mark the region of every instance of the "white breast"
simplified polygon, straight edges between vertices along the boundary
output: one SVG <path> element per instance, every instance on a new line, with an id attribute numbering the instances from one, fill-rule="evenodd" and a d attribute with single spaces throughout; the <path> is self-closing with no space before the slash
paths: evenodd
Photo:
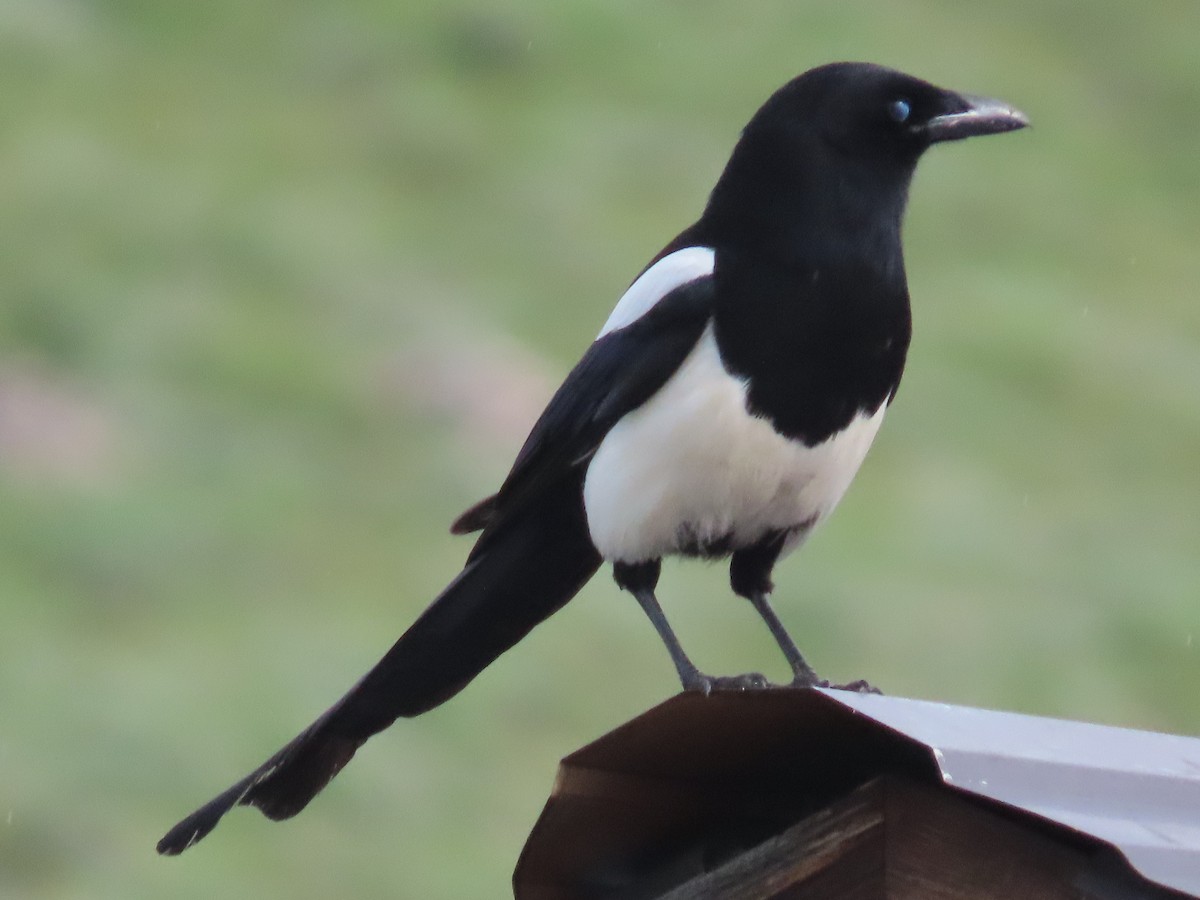
<path id="1" fill-rule="evenodd" d="M 871 415 L 860 414 L 847 428 L 812 448 L 778 435 L 767 420 L 747 413 L 745 382 L 730 375 L 722 366 L 711 323 L 681 367 L 646 404 L 622 418 L 607 434 L 590 463 L 584 487 L 584 501 L 592 540 L 606 559 L 636 563 L 677 552 L 690 541 L 714 542 L 731 536 L 733 547 L 749 545 L 769 532 L 821 519 L 838 503 L 860 465 L 881 423 L 884 405 Z"/>

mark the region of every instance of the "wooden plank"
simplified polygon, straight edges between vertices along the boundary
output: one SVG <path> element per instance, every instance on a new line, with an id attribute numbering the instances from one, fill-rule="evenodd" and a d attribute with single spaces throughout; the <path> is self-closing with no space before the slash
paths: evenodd
<path id="1" fill-rule="evenodd" d="M 884 783 L 877 779 L 707 874 L 694 879 L 662 895 L 661 900 L 759 900 L 766 898 L 798 900 L 827 896 L 850 900 L 874 900 L 881 897 L 884 856 Z M 821 876 L 816 894 L 803 886 L 816 876 Z"/>
<path id="2" fill-rule="evenodd" d="M 887 900 L 941 900 L 1021 898 L 1027 900 L 1149 900 L 1179 895 L 1133 879 L 1116 865 L 1114 857 L 1099 852 L 1081 840 L 1074 841 L 1060 828 L 1000 813 L 963 794 L 890 777 L 886 791 Z"/>
<path id="3" fill-rule="evenodd" d="M 660 900 L 1015 900 L 1165 900 L 1179 895 L 1134 881 L 1110 858 L 1052 828 L 1002 814 L 956 793 L 890 776 L 875 779 L 714 870 L 662 894 Z"/>

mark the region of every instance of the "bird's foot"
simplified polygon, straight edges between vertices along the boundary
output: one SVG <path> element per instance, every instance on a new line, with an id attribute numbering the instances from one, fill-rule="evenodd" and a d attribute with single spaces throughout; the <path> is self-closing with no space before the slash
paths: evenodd
<path id="1" fill-rule="evenodd" d="M 882 691 L 875 687 L 865 680 L 860 679 L 844 684 L 832 684 L 828 681 L 822 680 L 817 686 L 835 690 L 846 691 L 863 694 L 867 694 L 882 695 Z"/>
<path id="2" fill-rule="evenodd" d="M 715 691 L 743 691 L 762 690 L 771 687 L 770 682 L 760 673 L 747 673 L 735 676 L 710 676 L 698 672 L 684 683 L 684 690 L 695 691 L 707 695 Z"/>
<path id="3" fill-rule="evenodd" d="M 798 672 L 788 686 L 794 689 L 820 688 L 853 692 L 857 693 L 882 695 L 881 691 L 865 680 L 858 680 L 843 684 L 833 684 L 829 680 L 819 678 L 812 670 Z"/>
<path id="4" fill-rule="evenodd" d="M 819 687 L 829 687 L 828 681 L 821 679 L 813 672 L 810 670 L 807 672 L 797 672 L 787 687 L 797 689 L 801 689 Z"/>

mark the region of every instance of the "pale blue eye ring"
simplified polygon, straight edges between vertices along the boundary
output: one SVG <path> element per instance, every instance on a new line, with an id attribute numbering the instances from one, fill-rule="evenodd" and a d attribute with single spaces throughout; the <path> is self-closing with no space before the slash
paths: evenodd
<path id="1" fill-rule="evenodd" d="M 911 104 L 907 99 L 899 98 L 889 103 L 887 107 L 888 116 L 895 122 L 900 123 L 904 123 L 909 117 L 911 113 Z"/>

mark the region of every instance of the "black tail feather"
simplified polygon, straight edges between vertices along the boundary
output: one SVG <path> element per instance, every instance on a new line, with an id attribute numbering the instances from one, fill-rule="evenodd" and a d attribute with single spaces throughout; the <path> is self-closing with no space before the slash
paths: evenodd
<path id="1" fill-rule="evenodd" d="M 354 688 L 262 766 L 177 824 L 157 845 L 158 853 L 175 856 L 207 835 L 234 805 L 253 805 L 274 820 L 296 815 L 340 770 L 370 736 L 388 727 L 397 717 L 414 717 L 450 699 L 496 658 L 572 598 L 597 570 L 601 560 L 588 535 L 577 479 L 569 479 L 538 504 L 538 515 L 518 516 L 496 533 L 484 533 L 467 566 Z"/>

